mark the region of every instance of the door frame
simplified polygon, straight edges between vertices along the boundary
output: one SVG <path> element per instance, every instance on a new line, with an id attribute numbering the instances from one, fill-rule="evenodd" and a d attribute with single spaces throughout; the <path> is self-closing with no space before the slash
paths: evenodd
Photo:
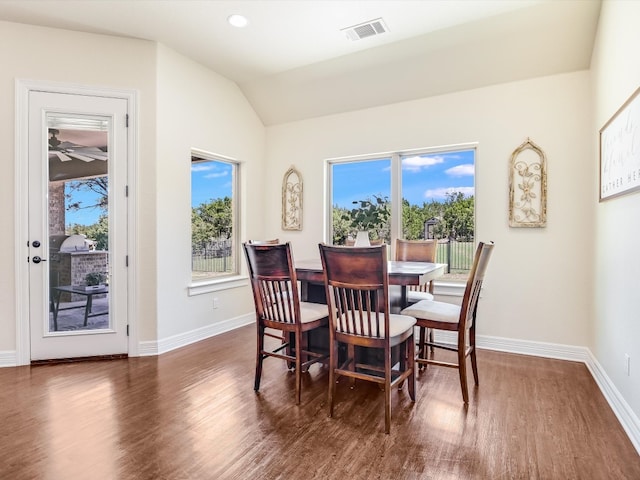
<path id="1" fill-rule="evenodd" d="M 28 117 L 29 95 L 31 91 L 124 99 L 127 103 L 129 126 L 127 130 L 128 182 L 127 226 L 128 234 L 127 242 L 128 262 L 127 274 L 128 278 L 127 309 L 129 325 L 128 356 L 139 356 L 138 325 L 138 297 L 136 293 L 136 281 L 138 277 L 137 246 L 137 174 L 138 169 L 137 118 L 137 92 L 133 90 L 117 89 L 21 79 L 15 79 L 15 183 L 16 188 L 15 201 L 15 282 L 16 334 L 16 365 L 30 365 L 31 358 L 29 307 L 29 265 L 27 261 L 29 254 L 27 244 L 29 231 L 28 230 L 28 156 L 29 152 L 28 137 Z"/>

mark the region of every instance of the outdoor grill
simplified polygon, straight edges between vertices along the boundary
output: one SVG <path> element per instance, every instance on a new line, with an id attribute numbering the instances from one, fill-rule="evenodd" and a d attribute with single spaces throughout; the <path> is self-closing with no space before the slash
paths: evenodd
<path id="1" fill-rule="evenodd" d="M 100 272 L 104 273 L 108 271 L 108 252 L 92 250 L 94 243 L 83 235 L 69 235 L 59 234 L 49 236 L 49 251 L 50 287 L 63 286 L 75 286 L 86 285 L 86 277 L 88 273 Z M 62 302 L 80 300 L 77 295 L 71 296 L 67 293 L 63 293 L 61 298 Z"/>

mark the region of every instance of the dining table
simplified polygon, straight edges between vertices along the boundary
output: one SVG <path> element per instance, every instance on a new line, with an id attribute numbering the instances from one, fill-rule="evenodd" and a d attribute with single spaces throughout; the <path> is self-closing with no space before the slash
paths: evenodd
<path id="1" fill-rule="evenodd" d="M 407 288 L 411 285 L 419 285 L 438 278 L 444 274 L 447 264 L 423 262 L 399 261 L 388 261 L 389 297 L 390 313 L 398 313 L 407 306 Z M 294 264 L 297 278 L 300 283 L 300 288 L 299 292 L 301 301 L 326 304 L 326 297 L 324 281 L 324 276 L 321 259 L 313 259 L 295 260 Z M 327 353 L 329 346 L 329 330 L 321 328 L 308 332 L 308 350 Z M 384 365 L 384 359 L 379 351 L 369 352 L 367 348 L 361 347 L 356 347 L 356 355 L 362 362 L 372 363 L 371 355 L 375 356 L 377 362 Z M 399 358 L 398 348 L 393 348 L 391 353 L 394 364 Z M 291 334 L 290 345 L 295 345 L 295 340 Z"/>
<path id="2" fill-rule="evenodd" d="M 412 285 L 420 285 L 441 277 L 445 272 L 447 264 L 424 262 L 402 261 L 388 261 L 389 295 L 391 312 L 397 313 L 407 306 L 407 288 Z M 300 283 L 300 294 L 301 300 L 316 303 L 326 303 L 326 299 L 324 283 L 324 275 L 320 258 L 314 259 L 295 260 L 295 266 L 297 278 Z"/>

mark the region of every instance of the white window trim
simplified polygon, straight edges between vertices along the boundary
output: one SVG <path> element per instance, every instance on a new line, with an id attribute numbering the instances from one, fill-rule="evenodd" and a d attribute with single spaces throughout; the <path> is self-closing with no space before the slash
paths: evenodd
<path id="1" fill-rule="evenodd" d="M 242 163 L 234 158 L 192 147 L 191 150 L 191 160 L 194 156 L 205 160 L 220 161 L 235 164 L 235 176 L 232 191 L 233 239 L 233 245 L 237 247 L 238 251 L 235 260 L 235 272 L 227 275 L 213 276 L 207 278 L 200 281 L 195 281 L 191 280 L 187 287 L 189 296 L 202 294 L 246 286 L 248 282 L 246 275 L 242 275 L 241 260 L 240 225 L 240 220 L 238 217 L 240 211 L 240 199 L 241 195 L 240 188 L 240 168 Z M 191 186 L 190 188 L 190 194 L 192 193 Z M 188 217 L 191 218 L 191 212 Z"/>
<path id="2" fill-rule="evenodd" d="M 472 142 L 456 144 L 376 153 L 330 158 L 325 160 L 325 216 L 324 239 L 325 243 L 331 243 L 333 238 L 332 225 L 332 165 L 340 163 L 346 163 L 358 161 L 376 160 L 391 158 L 391 192 L 390 199 L 392 207 L 392 218 L 396 220 L 391 224 L 392 258 L 395 254 L 394 238 L 400 238 L 402 230 L 402 200 L 399 186 L 402 185 L 402 178 L 401 157 L 412 155 L 434 154 L 459 150 L 475 150 L 474 156 L 477 160 L 478 152 L 478 142 Z M 442 283 L 448 286 L 457 284 L 452 282 L 448 284 Z M 474 207 L 474 216 L 476 211 Z"/>
<path id="3" fill-rule="evenodd" d="M 204 294 L 249 286 L 249 281 L 248 276 L 244 275 L 232 275 L 234 276 L 223 277 L 200 282 L 195 282 L 188 285 L 188 296 L 192 296 Z"/>

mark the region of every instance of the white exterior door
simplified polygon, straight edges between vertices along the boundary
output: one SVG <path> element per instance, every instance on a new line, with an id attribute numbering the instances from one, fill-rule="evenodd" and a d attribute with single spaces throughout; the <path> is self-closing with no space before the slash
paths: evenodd
<path id="1" fill-rule="evenodd" d="M 127 99 L 96 96 L 30 91 L 28 101 L 28 236 L 28 308 L 31 360 L 38 360 L 123 354 L 128 353 L 127 293 L 128 289 L 127 260 Z"/>

